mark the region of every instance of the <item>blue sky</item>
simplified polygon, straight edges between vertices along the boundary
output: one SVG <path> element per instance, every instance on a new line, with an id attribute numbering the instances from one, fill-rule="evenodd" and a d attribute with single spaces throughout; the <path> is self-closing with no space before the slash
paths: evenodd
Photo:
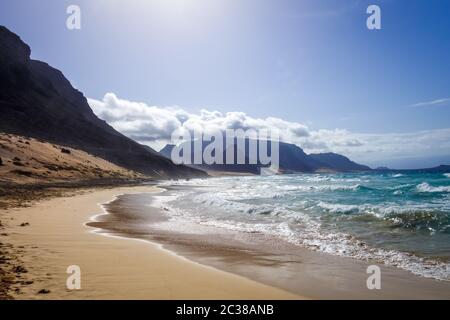
<path id="1" fill-rule="evenodd" d="M 421 159 L 431 154 L 440 162 L 450 160 L 450 150 L 439 141 L 450 127 L 450 2 L 441 0 L 387 0 L 383 1 L 291 0 L 88 0 L 84 1 L 24 0 L 3 0 L 0 4 L 0 23 L 21 36 L 32 48 L 32 57 L 46 62 L 63 71 L 70 81 L 88 97 L 96 101 L 102 101 L 106 93 L 112 93 L 122 101 L 142 102 L 150 106 L 178 106 L 190 114 L 197 114 L 203 109 L 223 112 L 240 111 L 256 119 L 275 117 L 307 126 L 312 133 L 321 130 L 346 130 L 366 144 L 374 143 L 373 149 L 328 146 L 331 151 L 338 151 L 371 165 L 388 165 L 414 167 L 435 162 Z M 406 135 L 420 141 L 420 132 L 435 133 L 441 130 L 435 146 L 416 146 L 416 151 L 400 151 L 403 140 L 399 142 L 399 152 L 383 152 L 381 143 Z M 69 4 L 79 4 L 82 14 L 82 30 L 70 31 L 65 27 L 66 9 Z M 371 3 L 381 7 L 382 30 L 366 29 L 366 8 Z"/>

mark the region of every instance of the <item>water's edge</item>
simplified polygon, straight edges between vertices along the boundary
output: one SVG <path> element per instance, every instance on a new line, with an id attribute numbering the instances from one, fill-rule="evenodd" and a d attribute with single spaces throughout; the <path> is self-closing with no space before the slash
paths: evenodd
<path id="1" fill-rule="evenodd" d="M 96 216 L 96 221 L 88 224 L 114 235 L 147 240 L 161 244 L 165 248 L 190 260 L 222 270 L 240 275 L 273 286 L 306 296 L 322 299 L 350 298 L 359 299 L 394 299 L 398 298 L 425 299 L 429 298 L 450 299 L 450 287 L 448 283 L 418 277 L 395 268 L 381 266 L 383 273 L 383 291 L 368 290 L 366 286 L 368 263 L 315 252 L 287 243 L 282 244 L 273 237 L 256 233 L 246 233 L 220 229 L 213 226 L 200 226 L 171 219 L 170 209 L 161 205 L 161 197 L 172 197 L 180 190 L 171 190 L 158 194 L 124 195 L 105 205 L 106 215 Z"/>

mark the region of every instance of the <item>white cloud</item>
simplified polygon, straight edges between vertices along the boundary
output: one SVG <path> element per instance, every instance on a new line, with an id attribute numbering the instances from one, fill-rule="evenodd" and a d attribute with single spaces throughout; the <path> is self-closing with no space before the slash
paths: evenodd
<path id="1" fill-rule="evenodd" d="M 430 101 L 422 102 L 410 105 L 409 107 L 422 107 L 435 106 L 439 106 L 450 105 L 450 98 L 444 98 L 442 99 L 438 99 Z"/>
<path id="2" fill-rule="evenodd" d="M 242 112 L 228 112 L 224 114 L 217 111 L 210 111 L 202 109 L 199 114 L 189 113 L 182 109 L 177 107 L 164 107 L 150 106 L 143 103 L 133 102 L 118 98 L 114 93 L 107 93 L 101 101 L 93 99 L 88 99 L 89 104 L 97 115 L 102 119 L 106 121 L 117 130 L 134 139 L 144 142 L 151 142 L 161 140 L 170 140 L 172 132 L 180 128 L 185 129 L 190 131 L 195 130 L 204 131 L 234 129 L 253 129 L 257 130 L 274 128 L 278 130 L 282 136 L 283 140 L 292 141 L 302 137 L 306 137 L 310 134 L 307 126 L 299 123 L 286 121 L 278 118 L 270 117 L 263 119 L 251 117 Z"/>
<path id="3" fill-rule="evenodd" d="M 278 129 L 283 141 L 297 144 L 309 153 L 316 152 L 335 152 L 343 154 L 358 162 L 373 164 L 387 159 L 450 154 L 450 128 L 406 133 L 396 133 L 376 134 L 356 133 L 343 129 L 328 130 L 328 129 L 313 130 L 301 123 L 288 121 L 274 117 L 260 118 L 254 118 L 242 112 L 230 112 L 224 113 L 202 109 L 199 113 L 190 113 L 179 107 L 166 107 L 150 106 L 144 103 L 135 102 L 119 99 L 114 93 L 107 93 L 102 100 L 88 99 L 89 104 L 97 115 L 111 125 L 117 130 L 141 143 L 149 145 L 157 149 L 169 142 L 172 134 L 176 130 L 199 130 L 204 131 L 234 129 Z"/>
<path id="4" fill-rule="evenodd" d="M 355 153 L 354 156 L 368 163 L 377 159 L 392 159 L 422 157 L 427 157 L 441 155 L 450 155 L 450 127 L 443 129 L 439 129 L 405 133 L 371 134 L 354 134 L 367 143 Z"/>

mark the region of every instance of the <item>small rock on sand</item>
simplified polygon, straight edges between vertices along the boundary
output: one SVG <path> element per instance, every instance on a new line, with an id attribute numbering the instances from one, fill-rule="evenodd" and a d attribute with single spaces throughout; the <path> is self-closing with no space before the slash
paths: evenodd
<path id="1" fill-rule="evenodd" d="M 50 293 L 50 290 L 46 289 L 40 289 L 42 290 L 38 291 L 38 294 L 46 294 Z"/>

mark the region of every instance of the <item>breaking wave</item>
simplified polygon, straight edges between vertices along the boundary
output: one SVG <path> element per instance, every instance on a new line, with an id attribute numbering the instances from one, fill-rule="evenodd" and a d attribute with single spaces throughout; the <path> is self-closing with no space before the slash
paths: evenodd
<path id="1" fill-rule="evenodd" d="M 426 182 L 423 182 L 416 187 L 419 192 L 450 192 L 450 186 L 438 186 L 436 187 L 432 186 Z"/>
<path id="2" fill-rule="evenodd" d="M 421 276 L 450 281 L 450 186 L 443 184 L 442 175 L 413 175 L 405 174 L 399 179 L 390 179 L 380 174 L 367 175 L 355 174 L 325 174 L 323 175 L 301 175 L 262 177 L 232 177 L 190 181 L 184 183 L 205 187 L 180 196 L 167 204 L 174 218 L 188 219 L 201 225 L 228 229 L 240 232 L 267 234 L 300 246 L 317 251 L 366 261 L 370 260 L 401 268 Z"/>

